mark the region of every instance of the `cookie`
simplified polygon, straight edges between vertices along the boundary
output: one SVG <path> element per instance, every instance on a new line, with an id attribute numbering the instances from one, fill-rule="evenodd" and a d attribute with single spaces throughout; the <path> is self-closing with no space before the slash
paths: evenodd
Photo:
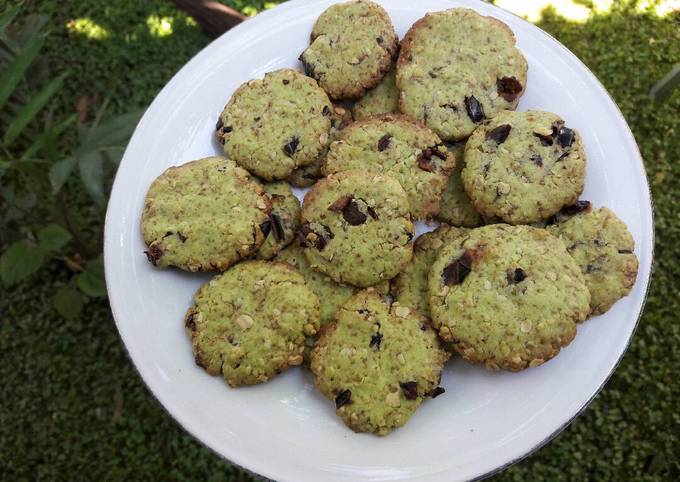
<path id="1" fill-rule="evenodd" d="M 408 308 L 394 303 L 390 308 L 384 299 L 374 291 L 370 289 L 359 292 L 340 308 L 337 315 L 337 321 L 325 327 L 312 354 L 311 368 L 314 374 L 316 387 L 335 404 L 337 414 L 349 428 L 357 432 L 367 432 L 384 435 L 405 424 L 425 398 L 440 395 L 444 390 L 438 386 L 443 365 L 449 355 L 441 348 L 438 338 L 425 319 Z"/>
<path id="2" fill-rule="evenodd" d="M 450 174 L 455 164 L 455 159 L 433 131 L 421 124 L 416 123 L 406 116 L 394 114 L 385 114 L 353 123 L 341 132 L 337 141 L 332 143 L 322 170 L 326 175 L 349 170 L 363 170 L 374 173 L 388 174 L 398 180 L 408 195 L 411 215 L 413 219 L 433 218 L 441 210 L 441 198 Z"/>
<path id="3" fill-rule="evenodd" d="M 447 144 L 447 146 L 452 153 L 456 161 L 456 165 L 449 177 L 446 188 L 442 196 L 442 201 L 441 210 L 435 219 L 453 226 L 469 227 L 470 228 L 480 226 L 483 222 L 482 217 L 473 207 L 469 197 L 465 191 L 463 185 L 461 178 L 461 173 L 464 163 L 463 156 L 465 145 L 464 141 L 459 143 Z"/>
<path id="4" fill-rule="evenodd" d="M 356 99 L 377 85 L 389 70 L 398 50 L 398 39 L 390 18 L 386 11 L 379 5 L 370 1 L 355 0 L 333 5 L 323 12 L 314 25 L 311 35 L 311 45 L 299 56 L 307 74 L 317 80 L 322 88 L 334 99 Z"/>
<path id="5" fill-rule="evenodd" d="M 397 180 L 387 175 L 373 174 L 363 171 L 346 171 L 321 179 L 304 198 L 302 213 L 303 224 L 299 234 L 300 242 L 305 244 L 305 253 L 313 269 L 328 275 L 337 282 L 363 287 L 371 286 L 394 277 L 410 262 L 412 255 L 412 239 L 414 235 L 414 227 L 410 219 L 407 195 Z"/>
<path id="6" fill-rule="evenodd" d="M 364 96 L 357 100 L 352 108 L 352 113 L 355 120 L 361 120 L 365 118 L 377 115 L 389 113 L 399 113 L 399 97 L 400 93 L 396 86 L 396 68 L 393 68 L 376 87 L 365 93 Z"/>
<path id="7" fill-rule="evenodd" d="M 223 144 L 226 155 L 254 174 L 268 181 L 285 179 L 298 167 L 312 164 L 326 149 L 329 141 L 332 107 L 326 94 L 315 81 L 295 70 L 283 69 L 265 74 L 263 79 L 252 80 L 240 86 L 233 95 L 221 114 L 216 126 L 218 141 Z"/>
<path id="8" fill-rule="evenodd" d="M 540 365 L 558 354 L 559 350 L 570 343 L 576 334 L 576 324 L 584 320 L 589 312 L 590 295 L 583 276 L 577 264 L 567 251 L 563 242 L 543 229 L 503 224 L 496 224 L 474 229 L 467 235 L 444 246 L 430 271 L 429 280 L 430 303 L 433 325 L 443 340 L 452 343 L 456 351 L 468 361 L 486 364 L 486 368 L 516 371 Z"/>
<path id="9" fill-rule="evenodd" d="M 444 140 L 461 140 L 469 136 L 484 118 L 489 118 L 504 110 L 515 109 L 525 89 L 527 77 L 527 63 L 521 52 L 515 47 L 515 37 L 509 27 L 495 18 L 482 16 L 469 9 L 456 8 L 428 14 L 413 25 L 403 40 L 397 66 L 396 83 L 401 92 L 400 107 L 402 112 L 426 123 Z"/>
<path id="10" fill-rule="evenodd" d="M 185 327 L 191 339 L 196 363 L 212 375 L 222 374 L 227 383 L 233 387 L 262 383 L 290 367 L 302 363 L 305 338 L 316 333 L 319 328 L 319 301 L 311 289 L 307 287 L 303 276 L 288 264 L 263 261 L 244 261 L 203 285 L 194 296 L 194 300 L 185 317 Z"/>
<path id="11" fill-rule="evenodd" d="M 294 170 L 288 180 L 294 186 L 302 188 L 312 186 L 316 181 L 322 177 L 321 167 L 328 151 L 328 147 L 314 162 L 306 166 L 301 167 Z M 350 109 L 340 104 L 334 104 L 331 116 L 331 129 L 329 133 L 329 144 L 337 139 L 338 133 L 353 121 Z"/>
<path id="12" fill-rule="evenodd" d="M 298 199 L 293 193 L 289 184 L 285 182 L 268 183 L 264 187 L 266 192 L 270 200 L 272 207 L 269 220 L 260 225 L 260 229 L 265 236 L 265 240 L 257 253 L 257 257 L 261 259 L 271 259 L 280 251 L 292 242 L 300 226 L 300 217 L 301 207 Z"/>
<path id="13" fill-rule="evenodd" d="M 453 227 L 441 224 L 436 230 L 421 235 L 415 242 L 413 260 L 401 273 L 391 280 L 391 293 L 393 297 L 400 305 L 408 307 L 429 318 L 430 314 L 428 279 L 430 270 L 443 245 L 469 233 L 469 229 Z"/>
<path id="14" fill-rule="evenodd" d="M 496 217 L 509 224 L 529 224 L 539 222 L 557 214 L 563 206 L 573 204 L 583 190 L 586 171 L 586 159 L 580 136 L 575 130 L 568 128 L 560 117 L 549 112 L 537 111 L 518 112 L 506 111 L 480 126 L 467 141 L 465 152 L 465 165 L 461 175 L 464 187 L 474 206 L 485 217 Z"/>
<path id="15" fill-rule="evenodd" d="M 159 267 L 173 266 L 190 271 L 224 270 L 241 259 L 254 254 L 266 238 L 260 228 L 261 224 L 267 221 L 271 210 L 271 204 L 260 183 L 233 161 L 216 157 L 210 157 L 169 168 L 151 184 L 145 199 L 141 223 L 142 237 L 148 248 L 145 253 L 152 264 Z"/>
<path id="16" fill-rule="evenodd" d="M 590 203 L 582 201 L 578 204 L 564 209 L 560 217 L 562 221 L 548 227 L 547 229 L 562 240 L 582 271 L 591 295 L 590 307 L 593 315 L 604 313 L 619 299 L 629 294 L 636 280 L 638 268 L 638 260 L 634 252 L 635 241 L 625 225 L 609 208 L 590 209 Z M 568 218 L 569 212 L 582 211 Z"/>
<path id="17" fill-rule="evenodd" d="M 320 326 L 322 327 L 331 322 L 340 306 L 345 302 L 360 289 L 350 285 L 337 283 L 324 274 L 312 269 L 305 255 L 302 247 L 297 243 L 293 243 L 277 254 L 276 261 L 288 263 L 299 271 L 305 278 L 307 285 L 318 297 L 320 304 Z M 314 347 L 317 336 L 308 336 L 306 343 L 306 349 L 304 355 L 305 362 L 309 363 L 310 350 Z M 386 296 L 389 291 L 389 281 L 384 281 L 372 287 L 382 296 Z"/>

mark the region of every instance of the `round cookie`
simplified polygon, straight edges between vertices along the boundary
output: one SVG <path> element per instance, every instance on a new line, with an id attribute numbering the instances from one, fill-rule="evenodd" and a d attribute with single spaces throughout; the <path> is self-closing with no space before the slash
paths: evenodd
<path id="1" fill-rule="evenodd" d="M 390 18 L 386 11 L 378 4 L 364 0 L 355 0 L 333 5 L 322 13 L 313 27 L 310 46 L 301 54 L 300 59 L 308 75 L 318 81 L 320 86 L 334 99 L 356 99 L 362 96 L 366 90 L 375 87 L 389 70 L 398 49 L 398 39 Z"/>
<path id="2" fill-rule="evenodd" d="M 400 103 L 401 111 L 426 123 L 444 140 L 461 140 L 467 137 L 483 119 L 494 116 L 502 110 L 515 109 L 525 88 L 527 77 L 527 63 L 521 52 L 515 47 L 515 37 L 509 27 L 495 18 L 482 16 L 469 9 L 455 8 L 441 12 L 429 13 L 414 24 L 403 39 L 397 66 L 396 83 L 401 92 Z"/>
<path id="3" fill-rule="evenodd" d="M 459 226 L 472 228 L 482 224 L 482 219 L 480 215 L 473 207 L 469 197 L 465 191 L 461 177 L 461 172 L 464 165 L 463 153 L 465 146 L 464 142 L 449 144 L 447 146 L 454 156 L 457 164 L 449 177 L 446 188 L 442 196 L 442 205 L 441 210 L 436 219 L 454 226 Z"/>
<path id="4" fill-rule="evenodd" d="M 604 313 L 619 299 L 628 295 L 636 280 L 638 268 L 638 260 L 634 252 L 635 241 L 625 225 L 609 208 L 591 209 L 587 202 L 587 208 L 580 213 L 562 221 L 548 227 L 549 232 L 559 237 L 567 247 L 567 250 L 576 261 L 584 275 L 587 286 L 591 294 L 590 304 L 592 315 Z"/>
<path id="5" fill-rule="evenodd" d="M 305 278 L 306 284 L 318 297 L 320 304 L 320 327 L 324 326 L 332 321 L 339 307 L 360 289 L 350 285 L 337 283 L 324 274 L 312 269 L 305 255 L 302 247 L 297 243 L 292 243 L 277 255 L 276 261 L 288 263 L 299 271 Z M 317 336 L 308 336 L 306 343 L 306 349 L 304 355 L 305 362 L 309 364 L 310 353 L 316 342 Z M 390 286 L 387 280 L 372 287 L 382 296 L 387 296 Z"/>
<path id="6" fill-rule="evenodd" d="M 426 397 L 434 397 L 445 391 L 438 386 L 443 365 L 449 355 L 441 348 L 438 338 L 425 318 L 407 308 L 394 303 L 390 308 L 384 299 L 373 290 L 369 289 L 359 292 L 344 304 L 338 312 L 337 321 L 324 327 L 312 355 L 311 368 L 315 376 L 315 384 L 324 395 L 335 403 L 336 413 L 348 427 L 357 432 L 368 432 L 385 435 L 395 428 L 404 425 Z"/>
<path id="7" fill-rule="evenodd" d="M 264 185 L 264 188 L 270 200 L 272 208 L 269 219 L 259 226 L 265 236 L 265 240 L 257 253 L 257 257 L 261 259 L 271 259 L 280 251 L 292 242 L 301 224 L 300 219 L 301 208 L 299 200 L 293 193 L 289 184 L 285 182 L 277 182 Z"/>
<path id="8" fill-rule="evenodd" d="M 414 245 L 414 253 L 412 262 L 400 273 L 391 280 L 391 292 L 393 299 L 403 306 L 408 307 L 429 318 L 430 316 L 428 277 L 432 265 L 437 258 L 440 250 L 444 245 L 468 233 L 469 229 L 453 227 L 441 224 L 436 230 L 424 234 L 418 237 Z"/>
<path id="9" fill-rule="evenodd" d="M 412 219 L 432 218 L 441 210 L 441 198 L 451 172 L 455 165 L 455 159 L 433 131 L 421 124 L 417 124 L 409 117 L 393 114 L 385 114 L 353 123 L 341 132 L 337 141 L 332 143 L 322 170 L 326 175 L 351 170 L 363 170 L 374 173 L 387 174 L 398 180 L 408 195 Z"/>
<path id="10" fill-rule="evenodd" d="M 288 264 L 263 261 L 246 261 L 237 265 L 203 285 L 194 296 L 194 302 L 185 316 L 185 327 L 191 339 L 196 363 L 212 375 L 222 374 L 229 385 L 234 387 L 264 382 L 291 366 L 302 364 L 305 338 L 316 333 L 319 328 L 319 302 L 315 294 L 306 285 L 303 276 Z"/>
<path id="11" fill-rule="evenodd" d="M 445 341 L 452 343 L 457 352 L 470 362 L 484 363 L 488 369 L 503 369 L 515 371 L 540 365 L 555 356 L 561 348 L 569 344 L 576 334 L 576 324 L 584 320 L 589 312 L 590 296 L 581 271 L 560 240 L 543 229 L 502 224 L 495 224 L 472 230 L 469 234 L 444 246 L 430 271 L 429 280 L 430 303 L 433 325 Z"/>
<path id="12" fill-rule="evenodd" d="M 461 175 L 464 187 L 474 206 L 485 217 L 497 217 L 510 224 L 529 224 L 539 222 L 556 214 L 563 206 L 573 204 L 583 190 L 586 171 L 586 160 L 580 136 L 576 131 L 566 127 L 563 120 L 558 116 L 549 112 L 535 111 L 520 112 L 506 111 L 479 127 L 468 140 L 465 149 L 465 165 Z"/>
<path id="13" fill-rule="evenodd" d="M 320 156 L 312 163 L 294 170 L 288 180 L 294 186 L 302 188 L 311 186 L 319 179 L 323 176 L 321 169 L 322 164 L 325 159 L 328 149 L 327 147 Z M 334 103 L 331 115 L 331 128 L 329 134 L 329 144 L 337 139 L 339 132 L 352 122 L 352 115 L 350 110 L 344 106 Z"/>
<path id="14" fill-rule="evenodd" d="M 265 74 L 263 79 L 252 80 L 240 86 L 233 95 L 221 114 L 216 126 L 218 141 L 222 143 L 226 155 L 254 174 L 268 181 L 287 178 L 295 168 L 313 163 L 327 149 L 331 120 L 332 106 L 327 96 L 315 81 L 295 70 L 283 69 Z"/>
<path id="15" fill-rule="evenodd" d="M 345 171 L 320 180 L 304 198 L 302 213 L 303 225 L 299 233 L 300 240 L 305 246 L 305 253 L 313 269 L 326 274 L 336 281 L 362 287 L 371 286 L 394 277 L 410 262 L 412 255 L 412 239 L 414 235 L 414 227 L 410 219 L 408 197 L 398 181 L 389 176 L 358 171 Z"/>
<path id="16" fill-rule="evenodd" d="M 169 168 L 152 183 L 146 195 L 141 222 L 141 232 L 148 249 L 145 253 L 152 264 L 159 267 L 173 266 L 190 271 L 224 270 L 239 260 L 256 252 L 265 239 L 259 225 L 268 220 L 271 204 L 260 183 L 233 161 L 217 157 L 210 157 Z"/>
<path id="17" fill-rule="evenodd" d="M 399 99 L 400 93 L 396 86 L 396 68 L 393 68 L 376 87 L 367 92 L 363 97 L 356 101 L 352 109 L 352 113 L 355 120 L 361 120 L 365 118 L 377 115 L 389 113 L 399 113 Z"/>

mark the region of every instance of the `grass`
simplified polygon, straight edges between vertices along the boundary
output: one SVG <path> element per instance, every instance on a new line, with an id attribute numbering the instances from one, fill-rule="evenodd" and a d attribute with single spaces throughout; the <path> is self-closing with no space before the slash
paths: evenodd
<path id="1" fill-rule="evenodd" d="M 680 479 L 680 461 L 676 455 L 680 440 L 680 387 L 676 371 L 680 363 L 680 282 L 680 90 L 663 104 L 654 103 L 646 96 L 650 86 L 680 60 L 680 15 L 661 18 L 629 8 L 619 7 L 575 23 L 548 9 L 538 24 L 559 39 L 589 66 L 615 98 L 633 130 L 644 156 L 656 207 L 657 246 L 653 281 L 645 313 L 629 350 L 610 382 L 585 412 L 566 431 L 533 456 L 495 477 L 499 480 L 631 480 L 656 481 Z M 68 277 L 67 268 L 55 261 L 29 280 L 5 291 L 0 299 L 0 351 L 3 361 L 0 368 L 0 480 L 150 480 L 154 479 L 228 481 L 252 480 L 250 476 L 221 459 L 190 437 L 164 412 L 144 386 L 121 345 L 106 301 L 92 301 L 79 321 L 66 322 L 53 311 L 51 298 Z M 103 2 L 94 0 L 26 0 L 26 10 L 54 15 L 48 50 L 52 72 L 71 71 L 67 87 L 57 102 L 61 112 L 73 112 L 77 101 L 84 95 L 95 105 L 110 94 L 114 111 L 122 112 L 147 105 L 173 73 L 209 41 L 194 24 L 164 0 Z M 79 205 L 78 218 L 94 237 L 102 226 L 102 215 L 76 192 L 71 201 Z M 252 13 L 266 2 L 234 1 L 229 4 Z M 67 135 L 63 141 L 66 148 L 72 140 Z"/>

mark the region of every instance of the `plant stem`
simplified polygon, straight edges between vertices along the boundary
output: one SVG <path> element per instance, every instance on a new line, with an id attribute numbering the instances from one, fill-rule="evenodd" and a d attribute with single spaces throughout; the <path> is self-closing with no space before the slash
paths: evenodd
<path id="1" fill-rule="evenodd" d="M 91 259 L 93 255 L 90 249 L 83 239 L 79 230 L 73 223 L 70 218 L 65 198 L 63 191 L 59 191 L 56 196 L 58 204 L 58 208 L 61 214 L 67 229 L 71 234 L 73 238 L 76 251 L 83 259 Z"/>

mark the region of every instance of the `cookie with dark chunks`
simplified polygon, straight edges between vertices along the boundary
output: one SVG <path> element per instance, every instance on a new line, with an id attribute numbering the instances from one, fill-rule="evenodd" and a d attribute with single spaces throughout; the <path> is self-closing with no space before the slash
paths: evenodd
<path id="1" fill-rule="evenodd" d="M 265 74 L 263 79 L 252 80 L 240 86 L 233 95 L 221 114 L 216 126 L 218 141 L 222 143 L 226 155 L 254 174 L 268 181 L 286 179 L 296 168 L 313 163 L 327 148 L 331 122 L 330 118 L 332 106 L 328 97 L 315 81 L 295 70 L 283 69 Z"/>
<path id="2" fill-rule="evenodd" d="M 564 121 L 555 114 L 542 111 L 512 112 L 507 110 L 479 127 L 468 140 L 465 149 L 465 166 L 461 175 L 464 187 L 474 206 L 485 217 L 496 217 L 509 224 L 531 224 L 545 220 L 559 212 L 562 207 L 574 203 L 583 190 L 586 171 L 586 158 L 580 135 L 577 131 L 566 126 Z"/>
<path id="3" fill-rule="evenodd" d="M 399 99 L 400 93 L 396 86 L 396 68 L 392 68 L 390 71 L 377 86 L 369 91 L 362 97 L 356 101 L 352 108 L 352 113 L 355 120 L 361 120 L 372 116 L 390 113 L 399 113 Z"/>
<path id="4" fill-rule="evenodd" d="M 312 186 L 316 181 L 322 177 L 321 167 L 329 150 L 327 147 L 320 156 L 312 163 L 294 170 L 288 180 L 294 186 L 302 188 Z M 351 123 L 353 119 L 350 109 L 341 104 L 334 104 L 330 117 L 331 119 L 331 128 L 329 134 L 329 144 L 336 140 L 339 132 Z"/>
<path id="5" fill-rule="evenodd" d="M 300 241 L 305 245 L 305 253 L 313 269 L 326 274 L 338 282 L 361 287 L 371 286 L 394 277 L 410 262 L 412 255 L 412 241 L 414 234 L 414 227 L 410 219 L 408 196 L 396 179 L 386 175 L 372 174 L 365 171 L 345 171 L 320 180 L 306 196 L 303 203 L 302 218 L 303 225 L 299 233 Z"/>
<path id="6" fill-rule="evenodd" d="M 394 299 L 401 305 L 414 309 L 426 317 L 430 318 L 430 301 L 428 283 L 429 272 L 440 251 L 443 246 L 469 233 L 469 229 L 453 227 L 441 224 L 436 230 L 424 234 L 418 237 L 414 245 L 414 253 L 412 262 L 398 275 L 391 280 L 391 293 Z"/>
<path id="7" fill-rule="evenodd" d="M 285 182 L 277 182 L 263 185 L 270 200 L 272 208 L 269 219 L 259 226 L 265 236 L 265 240 L 256 256 L 261 259 L 271 259 L 280 251 L 293 241 L 301 223 L 300 218 L 301 208 L 299 200 L 293 193 L 289 184 Z"/>
<path id="8" fill-rule="evenodd" d="M 305 278 L 307 284 L 316 294 L 320 303 L 320 327 L 324 326 L 332 321 L 339 307 L 343 304 L 361 288 L 335 282 L 330 277 L 311 268 L 302 248 L 298 243 L 293 243 L 277 254 L 276 261 L 288 263 L 299 271 Z M 305 363 L 309 363 L 310 350 L 314 347 L 317 337 L 311 336 L 307 338 L 306 349 L 304 355 Z M 382 296 L 387 296 L 390 287 L 388 280 L 372 287 Z"/>
<path id="9" fill-rule="evenodd" d="M 436 219 L 452 226 L 456 226 L 472 228 L 483 224 L 482 218 L 472 205 L 471 201 L 464 188 L 461 177 L 461 172 L 464 165 L 464 156 L 465 142 L 460 142 L 456 143 L 447 143 L 447 146 L 454 157 L 456 165 L 449 177 L 446 188 L 442 196 L 442 205 L 441 210 Z"/>
<path id="10" fill-rule="evenodd" d="M 492 117 L 502 110 L 515 109 L 526 85 L 528 64 L 522 54 L 515 46 L 515 37 L 509 27 L 495 18 L 482 16 L 469 9 L 456 8 L 440 12 L 429 13 L 414 24 L 403 39 L 397 66 L 396 83 L 401 92 L 400 103 L 401 111 L 426 123 L 444 140 L 463 140 L 486 118 Z"/>
<path id="11" fill-rule="evenodd" d="M 398 48 L 398 39 L 390 18 L 386 11 L 378 4 L 364 0 L 356 0 L 333 5 L 323 12 L 314 25 L 311 35 L 311 45 L 301 54 L 300 59 L 308 75 L 318 81 L 320 86 L 334 99 L 356 99 L 377 85 L 389 70 Z"/>
<path id="12" fill-rule="evenodd" d="M 212 375 L 222 375 L 229 385 L 233 387 L 262 383 L 290 367 L 302 363 L 306 336 L 315 335 L 319 328 L 319 302 L 312 290 L 308 288 L 302 275 L 288 264 L 263 261 L 246 261 L 237 265 L 203 285 L 194 296 L 194 300 L 185 317 L 185 327 L 191 339 L 196 363 Z"/>
<path id="13" fill-rule="evenodd" d="M 376 292 L 369 289 L 359 292 L 341 307 L 336 316 L 336 322 L 326 326 L 321 332 L 319 340 L 312 354 L 311 366 L 317 388 L 336 405 L 336 414 L 355 432 L 367 432 L 384 435 L 405 424 L 425 399 L 444 393 L 439 386 L 443 364 L 449 358 L 426 319 L 408 308 L 395 303 L 390 307 Z"/>
<path id="14" fill-rule="evenodd" d="M 197 271 L 224 270 L 241 259 L 254 254 L 266 238 L 259 227 L 270 218 L 271 204 L 260 183 L 233 161 L 217 157 L 208 157 L 168 169 L 151 184 L 145 199 L 141 223 L 141 232 L 147 247 L 146 255 L 154 266 L 163 267 L 174 266 L 187 271 Z"/>
<path id="15" fill-rule="evenodd" d="M 332 143 L 322 170 L 326 175 L 349 170 L 362 170 L 374 173 L 388 174 L 398 180 L 408 195 L 412 219 L 433 218 L 441 210 L 441 198 L 451 172 L 455 164 L 455 158 L 432 130 L 406 116 L 395 114 L 385 114 L 355 122 L 341 132 L 336 142 Z"/>
<path id="16" fill-rule="evenodd" d="M 561 348 L 569 344 L 576 335 L 576 325 L 588 316 L 590 295 L 581 271 L 561 240 L 540 228 L 496 224 L 474 229 L 467 235 L 444 246 L 430 271 L 429 280 L 430 304 L 433 325 L 443 340 L 452 343 L 456 351 L 468 361 L 485 364 L 488 369 L 502 369 L 516 371 L 540 365 L 557 355 Z"/>
<path id="17" fill-rule="evenodd" d="M 636 280 L 638 269 L 638 260 L 634 252 L 635 242 L 625 224 L 609 208 L 590 209 L 588 204 L 588 209 L 581 210 L 578 206 L 568 207 L 560 217 L 562 221 L 548 227 L 549 231 L 560 238 L 567 245 L 567 250 L 576 261 L 584 275 L 586 283 L 591 294 L 591 315 L 603 314 L 617 301 L 629 294 Z M 572 216 L 568 216 L 569 211 L 575 212 Z"/>

